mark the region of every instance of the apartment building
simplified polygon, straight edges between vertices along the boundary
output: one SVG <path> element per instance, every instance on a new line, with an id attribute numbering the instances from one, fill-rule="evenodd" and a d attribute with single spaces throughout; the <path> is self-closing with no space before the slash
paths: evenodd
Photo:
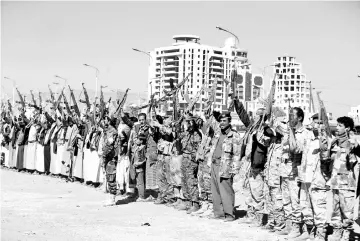
<path id="1" fill-rule="evenodd" d="M 225 111 L 230 101 L 228 97 L 230 89 L 231 71 L 237 65 L 238 75 L 236 82 L 238 95 L 243 102 L 250 102 L 256 99 L 260 94 L 264 86 L 262 75 L 252 75 L 251 65 L 241 66 L 248 61 L 248 51 L 238 48 L 228 40 L 224 47 L 216 47 L 200 44 L 200 36 L 190 35 L 177 35 L 173 37 L 174 43 L 170 46 L 156 48 L 149 53 L 152 57 L 149 69 L 149 94 L 156 93 L 155 98 L 160 98 L 164 95 L 163 90 L 170 90 L 170 79 L 174 80 L 175 85 L 179 83 L 191 73 L 189 79 L 183 87 L 183 90 L 187 90 L 191 98 L 197 94 L 203 86 L 212 87 L 214 81 L 218 78 L 216 93 L 215 109 L 221 111 Z M 195 106 L 195 111 L 201 112 L 204 107 L 204 101 L 208 97 L 208 93 L 203 93 L 200 100 Z M 164 111 L 161 107 L 158 111 L 163 114 L 170 114 L 172 110 L 172 102 L 169 100 Z M 182 108 L 186 107 L 187 103 L 181 94 L 179 94 L 180 106 Z"/>
<path id="2" fill-rule="evenodd" d="M 307 79 L 305 74 L 302 71 L 302 64 L 297 62 L 295 57 L 285 55 L 277 58 L 277 60 L 274 64 L 274 72 L 278 74 L 276 80 L 275 105 L 281 107 L 287 112 L 288 111 L 289 99 L 292 107 L 301 107 L 306 113 L 310 113 L 314 112 L 314 108 L 313 99 L 311 91 L 311 81 Z"/>

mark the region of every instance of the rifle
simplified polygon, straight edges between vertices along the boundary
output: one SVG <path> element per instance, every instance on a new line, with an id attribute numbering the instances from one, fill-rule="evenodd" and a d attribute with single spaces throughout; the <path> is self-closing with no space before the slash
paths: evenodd
<path id="1" fill-rule="evenodd" d="M 71 110 L 69 106 L 69 104 L 63 91 L 62 94 L 62 95 L 64 99 L 64 103 L 67 111 L 69 116 L 70 114 L 71 116 Z"/>
<path id="2" fill-rule="evenodd" d="M 81 100 L 80 101 L 81 103 L 85 103 L 86 104 L 88 109 L 92 108 L 91 107 L 91 105 L 88 94 L 84 85 L 84 83 L 82 83 L 83 91 L 84 91 L 85 101 Z"/>
<path id="3" fill-rule="evenodd" d="M 39 105 L 41 109 L 42 107 L 42 101 L 41 92 L 38 93 L 39 97 Z"/>
<path id="4" fill-rule="evenodd" d="M 183 81 L 178 84 L 178 85 L 168 92 L 169 91 L 163 90 L 163 91 L 165 94 L 165 96 L 170 96 L 174 94 L 175 94 L 175 92 L 179 89 L 185 84 L 189 77 L 192 73 L 193 72 L 189 73 Z M 173 82 L 170 82 L 170 85 L 173 85 Z"/>
<path id="5" fill-rule="evenodd" d="M 70 86 L 69 84 L 68 87 L 70 91 L 71 98 L 74 106 L 74 110 L 76 114 L 80 117 L 81 114 L 80 113 L 79 107 L 78 107 L 75 96 L 74 95 L 73 91 Z"/>
<path id="6" fill-rule="evenodd" d="M 32 98 L 33 106 L 37 106 L 35 98 L 33 93 L 31 89 L 30 92 Z"/>
<path id="7" fill-rule="evenodd" d="M 20 103 L 24 109 L 25 111 L 26 105 L 23 97 L 17 87 L 16 90 L 18 94 L 20 101 Z"/>
<path id="8" fill-rule="evenodd" d="M 105 111 L 105 105 L 106 105 L 104 101 L 104 97 L 102 89 L 108 87 L 106 86 L 100 86 L 100 119 L 102 119 L 104 115 Z"/>
<path id="9" fill-rule="evenodd" d="M 128 91 L 131 89 L 127 88 L 127 90 L 126 90 L 124 95 L 117 108 L 115 112 L 116 117 L 117 116 L 119 115 L 119 111 L 123 108 L 124 104 L 125 104 L 128 93 Z"/>
<path id="10" fill-rule="evenodd" d="M 7 101 L 8 105 L 8 109 L 9 113 L 13 114 L 12 113 L 12 103 L 11 105 L 9 98 Z"/>
<path id="11" fill-rule="evenodd" d="M 53 101 L 49 103 L 51 103 L 55 102 L 55 96 L 50 87 L 50 85 L 48 85 L 49 91 L 50 91 L 51 101 Z"/>

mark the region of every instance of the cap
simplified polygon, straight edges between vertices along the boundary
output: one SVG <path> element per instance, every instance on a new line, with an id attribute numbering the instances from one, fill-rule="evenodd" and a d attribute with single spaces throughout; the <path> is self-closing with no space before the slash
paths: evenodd
<path id="1" fill-rule="evenodd" d="M 224 118 L 230 118 L 231 120 L 231 113 L 227 111 L 225 112 L 224 112 L 221 114 L 220 115 L 218 119 L 220 120 Z"/>

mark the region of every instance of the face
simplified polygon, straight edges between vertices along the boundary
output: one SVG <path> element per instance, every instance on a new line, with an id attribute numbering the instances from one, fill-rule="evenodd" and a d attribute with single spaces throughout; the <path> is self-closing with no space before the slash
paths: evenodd
<path id="1" fill-rule="evenodd" d="M 221 118 L 220 123 L 220 128 L 223 130 L 227 128 L 230 124 L 230 122 L 229 118 Z"/>
<path id="2" fill-rule="evenodd" d="M 297 110 L 293 109 L 292 111 L 292 115 L 293 117 L 290 124 L 292 127 L 295 127 L 299 122 L 300 121 L 297 114 Z"/>
<path id="3" fill-rule="evenodd" d="M 192 121 L 188 120 L 184 123 L 184 129 L 187 131 L 189 131 L 193 129 L 193 125 Z"/>
<path id="4" fill-rule="evenodd" d="M 141 145 L 142 144 L 142 140 L 141 140 L 137 138 L 135 142 L 136 142 L 137 145 Z"/>
<path id="5" fill-rule="evenodd" d="M 349 132 L 349 128 L 346 128 L 344 124 L 338 122 L 337 124 L 336 131 L 337 129 L 337 133 L 338 135 L 342 135 L 345 134 L 348 130 Z"/>
<path id="6" fill-rule="evenodd" d="M 146 121 L 146 118 L 144 116 L 140 116 L 138 120 L 141 125 L 144 125 Z"/>
<path id="7" fill-rule="evenodd" d="M 153 119 L 154 121 L 158 119 L 156 119 L 156 115 L 153 111 L 151 114 L 152 121 Z"/>

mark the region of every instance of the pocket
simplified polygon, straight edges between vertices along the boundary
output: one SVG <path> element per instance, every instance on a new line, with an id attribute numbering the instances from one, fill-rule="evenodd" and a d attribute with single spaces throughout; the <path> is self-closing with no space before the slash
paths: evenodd
<path id="1" fill-rule="evenodd" d="M 231 149 L 233 149 L 231 144 L 226 143 L 225 145 L 224 143 L 224 152 L 227 153 L 232 153 L 233 150 Z"/>

